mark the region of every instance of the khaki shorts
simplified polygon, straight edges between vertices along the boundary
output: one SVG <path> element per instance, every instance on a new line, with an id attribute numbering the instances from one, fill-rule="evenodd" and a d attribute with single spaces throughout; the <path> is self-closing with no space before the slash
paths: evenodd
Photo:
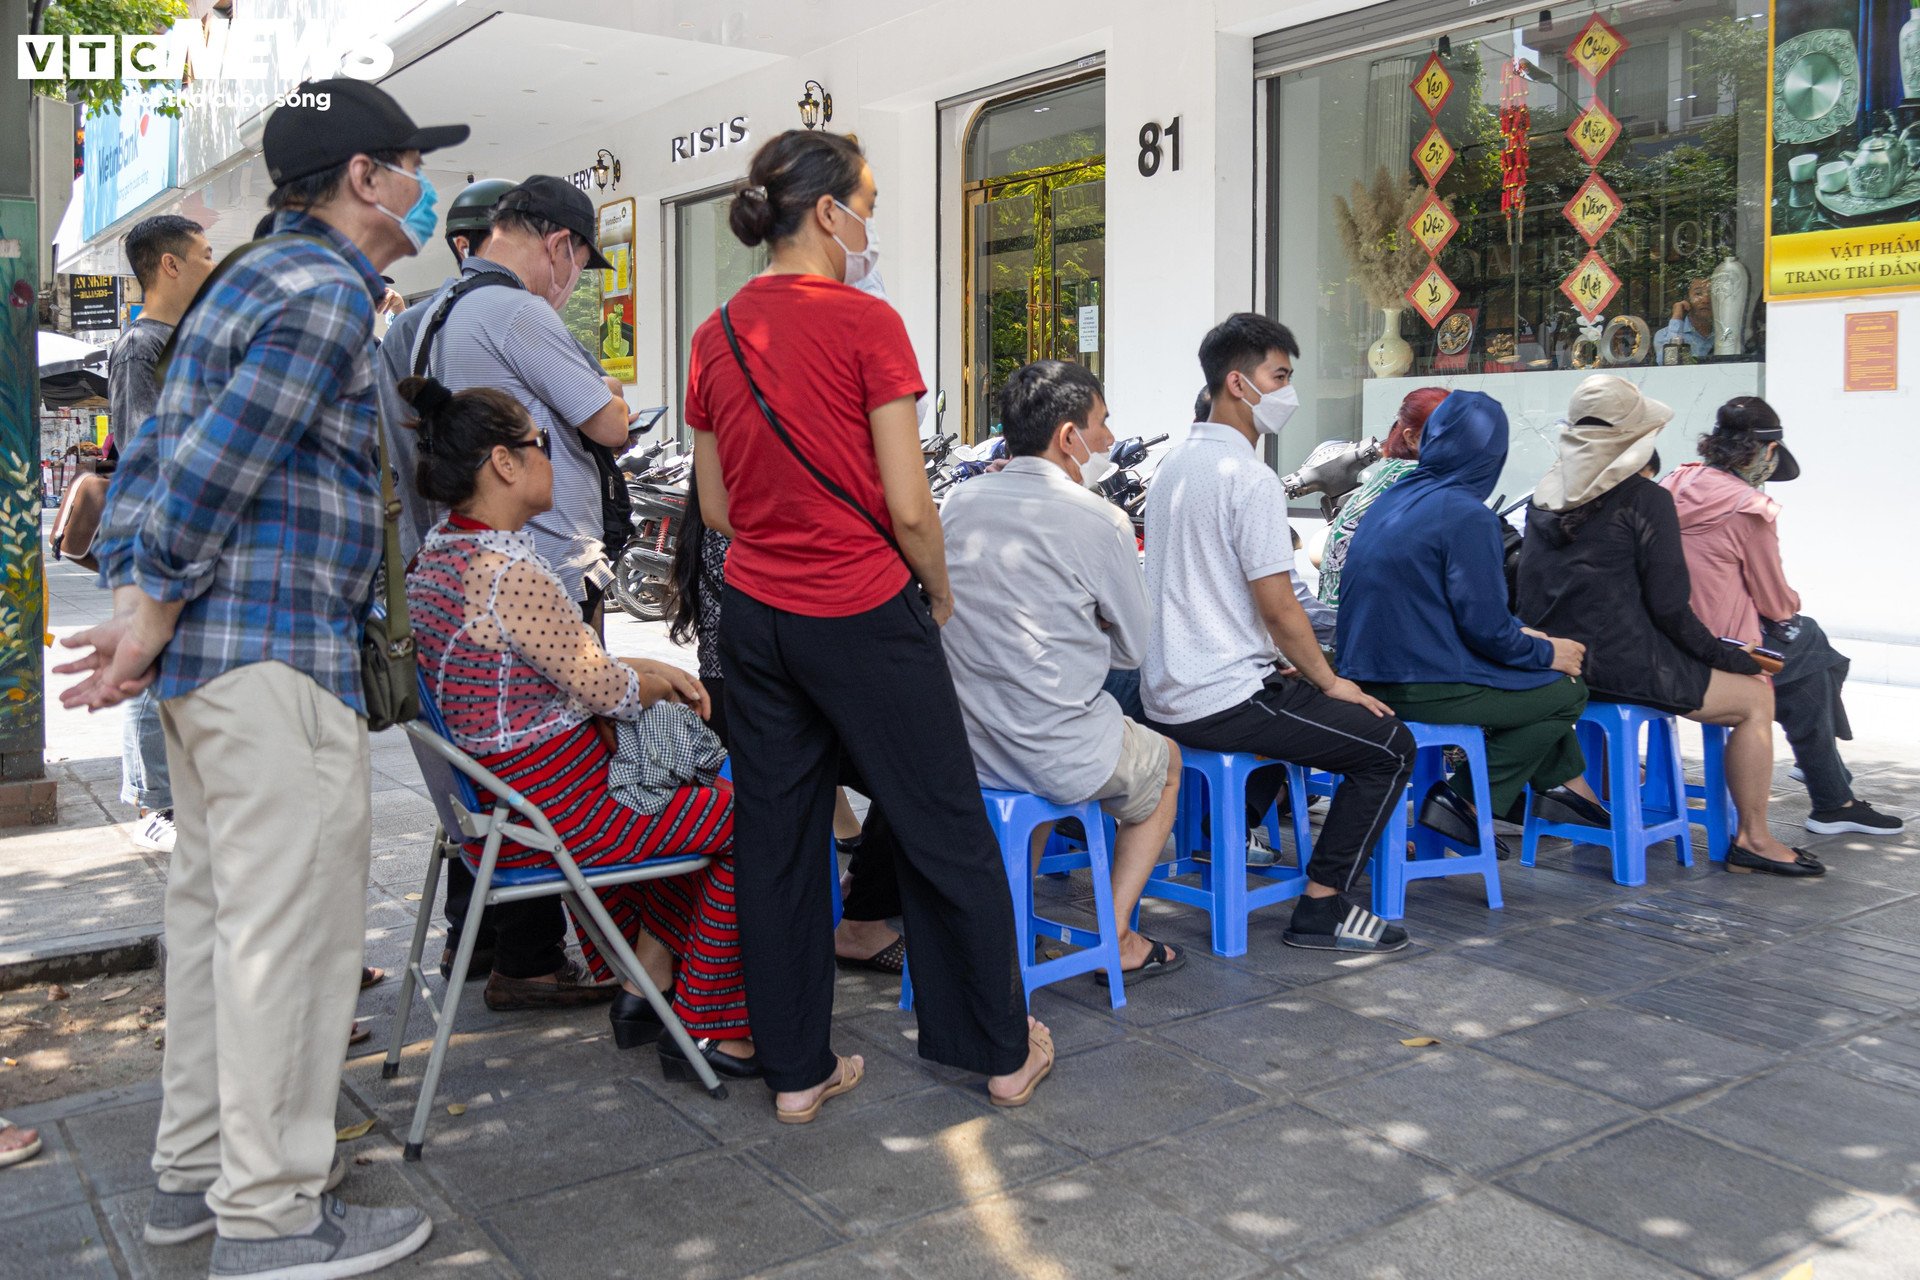
<path id="1" fill-rule="evenodd" d="M 1124 732 L 1121 756 L 1112 777 L 1092 798 L 1099 801 L 1103 810 L 1119 823 L 1131 825 L 1145 821 L 1158 807 L 1166 785 L 1170 754 L 1169 740 L 1131 720 L 1123 718 Z"/>

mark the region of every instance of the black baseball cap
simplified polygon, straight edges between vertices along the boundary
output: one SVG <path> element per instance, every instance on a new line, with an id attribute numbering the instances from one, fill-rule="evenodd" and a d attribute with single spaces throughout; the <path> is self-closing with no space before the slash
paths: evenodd
<path id="1" fill-rule="evenodd" d="M 370 82 L 349 78 L 304 82 L 288 95 L 288 102 L 267 117 L 262 144 L 270 178 L 278 186 L 326 170 L 359 154 L 386 151 L 416 151 L 424 153 L 465 142 L 471 132 L 467 124 L 418 127 L 392 97 Z M 309 105 L 325 94 L 327 109 Z"/>
<path id="2" fill-rule="evenodd" d="M 588 269 L 612 269 L 612 264 L 602 256 L 597 247 L 597 221 L 593 203 L 586 194 L 564 180 L 550 175 L 533 175 L 500 197 L 494 206 L 495 212 L 521 212 L 557 225 L 580 237 L 589 248 Z"/>

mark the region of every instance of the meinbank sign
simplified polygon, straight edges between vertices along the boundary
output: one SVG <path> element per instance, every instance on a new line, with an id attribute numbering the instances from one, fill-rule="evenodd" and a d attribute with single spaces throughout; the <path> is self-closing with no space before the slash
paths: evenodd
<path id="1" fill-rule="evenodd" d="M 191 80 L 178 92 L 182 105 L 201 107 L 230 106 L 246 111 L 286 104 L 289 94 L 234 89 L 227 86 L 270 80 L 288 84 L 335 75 L 373 81 L 391 71 L 395 60 L 393 49 L 358 32 L 330 24 L 240 16 L 229 22 L 180 22 L 158 35 L 21 35 L 17 37 L 17 77 L 27 79 L 94 79 L 138 82 Z M 326 109 L 331 103 L 316 101 L 300 103 Z"/>

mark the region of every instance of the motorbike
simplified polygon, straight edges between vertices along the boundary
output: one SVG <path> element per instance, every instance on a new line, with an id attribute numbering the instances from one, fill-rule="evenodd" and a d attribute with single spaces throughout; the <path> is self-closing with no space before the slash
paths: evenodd
<path id="1" fill-rule="evenodd" d="M 616 564 L 607 595 L 619 609 L 642 621 L 660 621 L 666 617 L 671 601 L 671 572 L 678 532 L 684 522 L 687 498 L 686 477 L 692 468 L 692 455 L 673 452 L 669 441 L 664 441 L 622 457 L 618 466 L 626 476 L 634 531 Z"/>
<path id="2" fill-rule="evenodd" d="M 1137 543 L 1144 545 L 1144 511 L 1148 479 L 1139 475 L 1138 470 L 1148 457 L 1152 448 L 1167 441 L 1169 437 L 1164 434 L 1149 439 L 1130 437 L 1116 442 L 1109 452 L 1109 457 L 1117 469 L 1098 484 L 1098 490 L 1127 514 L 1135 529 Z"/>
<path id="3" fill-rule="evenodd" d="M 1343 500 L 1359 487 L 1361 474 L 1383 456 L 1378 438 L 1369 438 L 1358 443 L 1347 441 L 1324 441 L 1313 450 L 1299 468 L 1282 478 L 1283 491 L 1290 500 L 1314 494 L 1319 495 L 1322 515 L 1330 523 L 1336 518 Z"/>

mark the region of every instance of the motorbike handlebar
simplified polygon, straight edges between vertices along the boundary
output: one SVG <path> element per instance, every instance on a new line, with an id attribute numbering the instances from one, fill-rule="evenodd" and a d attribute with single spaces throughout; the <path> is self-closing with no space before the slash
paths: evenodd
<path id="1" fill-rule="evenodd" d="M 1359 474 L 1381 457 L 1381 448 L 1377 439 L 1368 439 L 1322 461 L 1304 466 L 1282 479 L 1283 489 L 1289 499 L 1321 492 L 1337 499 L 1357 487 Z"/>

